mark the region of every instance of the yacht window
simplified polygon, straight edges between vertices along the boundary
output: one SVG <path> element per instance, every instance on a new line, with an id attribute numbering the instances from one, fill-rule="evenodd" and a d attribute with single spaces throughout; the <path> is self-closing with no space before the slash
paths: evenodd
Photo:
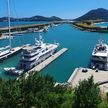
<path id="1" fill-rule="evenodd" d="M 33 48 L 36 50 L 42 48 L 40 47 L 35 47 L 37 48 Z"/>

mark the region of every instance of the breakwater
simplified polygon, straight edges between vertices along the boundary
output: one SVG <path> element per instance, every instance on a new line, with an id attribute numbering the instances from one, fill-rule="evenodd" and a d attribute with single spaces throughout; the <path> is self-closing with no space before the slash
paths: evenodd
<path id="1" fill-rule="evenodd" d="M 58 24 L 65 23 L 65 21 L 52 21 L 54 22 L 50 22 L 39 24 L 29 24 L 25 25 L 24 23 L 24 25 L 20 25 L 12 26 L 10 28 L 12 33 L 13 32 L 14 32 L 18 30 L 23 31 L 27 30 L 29 28 L 36 28 L 36 27 L 41 29 L 42 28 L 45 26 L 49 26 L 48 25 L 52 26 L 52 24 Z M 9 27 L 0 27 L 0 32 L 4 33 L 8 32 Z"/>

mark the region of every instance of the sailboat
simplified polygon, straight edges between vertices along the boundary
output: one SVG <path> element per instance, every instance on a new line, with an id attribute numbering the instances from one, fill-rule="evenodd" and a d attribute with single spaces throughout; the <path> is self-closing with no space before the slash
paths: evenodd
<path id="1" fill-rule="evenodd" d="M 18 52 L 22 49 L 22 47 L 18 47 L 12 48 L 11 41 L 11 30 L 10 26 L 11 28 L 10 23 L 10 0 L 7 0 L 8 14 L 8 23 L 9 37 L 9 45 L 4 47 L 0 48 L 0 60 L 2 60 L 9 57 L 14 54 Z"/>

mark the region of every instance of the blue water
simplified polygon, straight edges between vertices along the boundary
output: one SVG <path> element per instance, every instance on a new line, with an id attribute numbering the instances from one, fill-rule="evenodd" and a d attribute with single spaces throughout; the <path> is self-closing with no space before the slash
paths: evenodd
<path id="1" fill-rule="evenodd" d="M 33 24 L 39 24 L 46 23 L 46 21 L 35 21 L 31 22 L 27 21 L 28 22 L 20 21 L 21 22 L 18 21 L 16 22 L 11 22 L 11 26 L 20 25 Z M 3 27 L 8 26 L 8 22 L 0 22 L 0 27 Z"/>
<path id="2" fill-rule="evenodd" d="M 108 26 L 108 22 L 104 22 L 102 23 L 98 23 L 95 25 L 100 26 Z"/>
<path id="3" fill-rule="evenodd" d="M 53 28 L 50 28 L 48 32 L 42 34 L 45 42 L 53 43 L 55 41 L 59 43 L 60 43 L 60 45 L 59 49 L 63 48 L 64 47 L 68 48 L 68 51 L 64 54 L 49 65 L 44 69 L 40 72 L 43 74 L 48 74 L 52 76 L 53 76 L 56 81 L 63 82 L 67 81 L 70 76 L 76 67 L 86 67 L 89 65 L 90 59 L 94 46 L 97 42 L 100 36 L 101 35 L 97 33 L 81 31 L 75 28 L 71 25 L 67 24 L 64 24 Z M 15 46 L 26 44 L 28 43 L 30 44 L 34 44 L 34 41 L 35 37 L 38 37 L 38 33 L 33 33 L 29 34 L 23 34 L 22 36 L 18 36 L 14 37 L 13 42 L 12 41 L 14 47 Z M 18 54 L 12 57 L 7 60 L 6 60 L 2 63 L 0 63 L 0 77 L 7 79 L 11 78 L 10 76 L 6 76 L 3 71 L 3 67 L 17 66 L 20 56 L 20 54 Z M 8 40 L 0 40 L 0 47 L 8 44 Z M 104 41 L 108 44 L 108 38 L 107 34 L 102 34 L 102 37 Z"/>

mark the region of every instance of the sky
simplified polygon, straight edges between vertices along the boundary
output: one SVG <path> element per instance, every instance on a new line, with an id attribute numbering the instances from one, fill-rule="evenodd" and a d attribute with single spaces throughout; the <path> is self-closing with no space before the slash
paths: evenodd
<path id="1" fill-rule="evenodd" d="M 11 14 L 12 17 L 29 17 L 37 15 L 40 15 L 48 17 L 53 16 L 57 16 L 61 18 L 68 19 L 73 19 L 83 15 L 84 14 L 93 9 L 102 8 L 108 9 L 108 0 L 10 0 Z M 7 16 L 7 0 L 0 0 L 0 17 Z"/>

